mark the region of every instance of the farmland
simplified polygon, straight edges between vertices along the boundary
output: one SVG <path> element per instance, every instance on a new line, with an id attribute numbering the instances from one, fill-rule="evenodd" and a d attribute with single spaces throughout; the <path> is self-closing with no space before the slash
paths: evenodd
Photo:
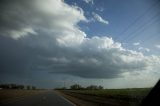
<path id="1" fill-rule="evenodd" d="M 134 88 L 132 89 L 112 89 L 96 90 L 60 90 L 60 92 L 66 95 L 68 95 L 72 97 L 76 97 L 75 98 L 90 102 L 90 103 L 94 103 L 96 105 L 100 105 L 104 106 L 102 105 L 113 106 L 138 106 L 146 95 L 148 94 L 151 89 L 149 88 Z"/>
<path id="2" fill-rule="evenodd" d="M 13 89 L 15 90 L 11 89 L 5 89 L 3 90 L 4 89 L 0 90 L 0 104 L 3 103 L 17 100 L 27 96 L 31 96 L 37 94 L 45 92 L 45 90 L 21 90 Z"/>

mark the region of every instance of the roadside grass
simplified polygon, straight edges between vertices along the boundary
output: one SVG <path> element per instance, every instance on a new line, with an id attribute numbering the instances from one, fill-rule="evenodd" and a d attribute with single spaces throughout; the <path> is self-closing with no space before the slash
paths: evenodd
<path id="1" fill-rule="evenodd" d="M 108 98 L 121 99 L 127 100 L 142 99 L 146 96 L 147 96 L 147 95 L 151 89 L 152 88 L 132 88 L 130 89 L 113 89 L 97 90 L 67 90 L 67 92 L 77 93 L 87 95 L 96 96 Z"/>

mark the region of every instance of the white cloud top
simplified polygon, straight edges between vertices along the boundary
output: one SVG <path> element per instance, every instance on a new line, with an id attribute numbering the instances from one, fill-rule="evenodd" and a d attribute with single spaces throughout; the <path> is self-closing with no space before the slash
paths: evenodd
<path id="1" fill-rule="evenodd" d="M 134 46 L 137 46 L 141 44 L 138 42 L 133 43 Z"/>
<path id="2" fill-rule="evenodd" d="M 93 0 L 92 0 L 82 0 L 88 4 L 91 3 L 93 6 L 94 2 Z"/>
<path id="3" fill-rule="evenodd" d="M 105 24 L 109 24 L 109 22 L 101 17 L 101 16 L 93 12 L 94 13 L 92 13 L 95 20 L 101 23 Z"/>
<path id="4" fill-rule="evenodd" d="M 156 48 L 160 49 L 160 45 L 155 45 Z"/>
<path id="5" fill-rule="evenodd" d="M 6 36 L 11 36 L 11 37 L 16 39 L 22 37 L 20 36 L 25 36 L 30 34 L 28 33 L 35 34 L 36 31 L 34 31 L 41 28 L 44 30 L 50 30 L 51 32 L 58 33 L 56 34 L 60 36 L 63 34 L 64 35 L 66 35 L 66 33 L 72 34 L 76 34 L 78 36 L 81 32 L 76 26 L 79 21 L 86 21 L 86 19 L 84 15 L 83 14 L 83 10 L 80 8 L 76 6 L 70 6 L 60 0 L 35 0 L 31 1 L 29 0 L 28 2 L 24 0 L 17 0 L 13 1 L 16 3 L 12 4 L 7 1 L 1 4 L 1 16 L 0 20 L 2 23 L 0 29 L 2 31 L 1 33 Z M 7 5 L 11 5 L 9 9 L 7 6 L 5 6 L 5 3 L 9 3 Z M 61 30 L 63 30 L 63 31 L 61 34 Z"/>
<path id="6" fill-rule="evenodd" d="M 137 49 L 143 52 L 149 52 L 151 50 L 148 48 L 140 47 Z"/>

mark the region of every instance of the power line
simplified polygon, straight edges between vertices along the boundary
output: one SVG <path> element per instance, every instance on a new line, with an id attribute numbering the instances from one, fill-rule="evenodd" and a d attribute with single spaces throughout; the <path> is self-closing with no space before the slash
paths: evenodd
<path id="1" fill-rule="evenodd" d="M 127 26 L 127 28 L 122 31 L 119 35 L 123 35 L 125 33 L 132 27 L 143 17 L 150 11 L 151 11 L 151 9 L 157 6 L 159 2 L 159 0 L 158 0 L 152 4 L 147 10 L 146 8 L 146 11 L 139 16 L 133 21 L 132 22 L 132 23 Z M 118 39 L 123 36 L 119 36 L 116 38 L 114 39 Z"/>
<path id="2" fill-rule="evenodd" d="M 159 33 L 159 36 L 155 36 L 150 37 L 150 36 L 145 39 L 145 41 L 151 41 L 155 39 L 158 40 L 158 38 L 156 37 L 159 37 L 160 39 L 160 32 L 156 33 L 151 35 L 158 35 Z"/>
<path id="3" fill-rule="evenodd" d="M 130 34 L 127 35 L 130 35 L 130 36 L 128 36 L 128 38 L 124 39 L 128 41 L 130 40 L 137 37 L 138 36 L 138 33 L 141 33 L 144 32 L 146 28 L 148 28 L 149 24 L 150 26 L 155 22 L 159 21 L 159 15 L 160 15 L 160 12 L 158 12 L 156 15 L 150 18 L 149 20 L 145 22 L 145 23 L 138 27 L 136 27 L 136 31 L 132 31 Z M 155 18 L 156 20 L 154 20 Z M 133 35 L 131 36 L 131 35 Z M 158 17 L 158 18 L 157 18 Z M 157 19 L 156 18 L 157 18 Z M 135 36 L 134 36 L 135 35 Z"/>

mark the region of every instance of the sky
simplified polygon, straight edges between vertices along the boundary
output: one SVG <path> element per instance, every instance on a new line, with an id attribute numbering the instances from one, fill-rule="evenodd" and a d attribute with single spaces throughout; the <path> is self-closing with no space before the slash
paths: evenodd
<path id="1" fill-rule="evenodd" d="M 1 0 L 0 3 L 0 83 L 15 83 L 27 85 L 34 85 L 41 88 L 68 87 L 73 84 L 78 83 L 85 87 L 92 84 L 97 85 L 101 85 L 105 88 L 128 88 L 151 87 L 157 82 L 160 76 L 160 29 L 160 0 L 78 0 Z"/>

